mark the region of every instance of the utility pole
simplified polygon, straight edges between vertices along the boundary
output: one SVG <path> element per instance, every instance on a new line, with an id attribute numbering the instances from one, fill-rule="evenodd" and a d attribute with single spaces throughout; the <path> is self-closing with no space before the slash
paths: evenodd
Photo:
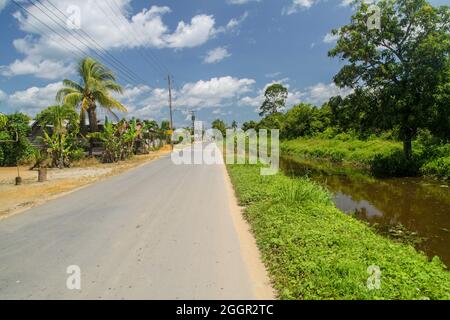
<path id="1" fill-rule="evenodd" d="M 192 127 L 192 135 L 194 138 L 195 134 L 195 123 L 196 119 L 195 110 L 191 110 L 190 113 L 191 113 Z"/>
<path id="2" fill-rule="evenodd" d="M 172 80 L 170 74 L 168 76 L 169 100 L 170 118 L 170 130 L 171 134 L 170 138 L 171 146 L 172 152 L 174 148 L 174 143 L 172 138 L 173 136 L 173 120 L 172 101 Z"/>

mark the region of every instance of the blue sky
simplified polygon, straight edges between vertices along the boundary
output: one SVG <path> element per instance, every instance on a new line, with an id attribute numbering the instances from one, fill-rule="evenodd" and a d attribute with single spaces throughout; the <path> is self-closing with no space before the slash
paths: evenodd
<path id="1" fill-rule="evenodd" d="M 240 123 L 258 117 L 256 110 L 261 103 L 263 89 L 270 83 L 281 82 L 290 88 L 289 106 L 299 102 L 308 102 L 320 105 L 332 95 L 345 94 L 348 90 L 336 88 L 332 83 L 332 77 L 340 68 L 339 60 L 327 58 L 327 51 L 334 45 L 334 39 L 326 35 L 332 30 L 348 22 L 352 12 L 347 0 L 179 0 L 154 1 L 132 0 L 38 0 L 18 0 L 30 13 L 57 31 L 59 35 L 49 30 L 32 16 L 9 1 L 0 0 L 0 112 L 22 111 L 33 115 L 46 106 L 54 104 L 54 96 L 64 78 L 78 79 L 74 69 L 81 54 L 78 49 L 99 59 L 94 52 L 86 47 L 90 40 L 85 37 L 86 33 L 110 53 L 98 52 L 109 67 L 132 70 L 132 77 L 119 73 L 119 79 L 126 89 L 124 95 L 118 98 L 129 108 L 129 116 L 161 120 L 168 117 L 166 71 L 174 76 L 175 121 L 177 126 L 187 125 L 187 110 L 197 110 L 199 120 L 210 121 L 218 117 L 230 122 L 234 119 Z M 61 22 L 67 21 L 67 16 L 75 17 L 74 23 L 80 22 L 81 31 L 74 31 Z M 41 12 L 39 7 L 50 15 L 58 24 Z M 435 6 L 449 1 L 431 1 Z M 52 5 L 67 15 L 63 17 Z M 123 64 L 119 67 L 115 64 L 117 60 Z"/>

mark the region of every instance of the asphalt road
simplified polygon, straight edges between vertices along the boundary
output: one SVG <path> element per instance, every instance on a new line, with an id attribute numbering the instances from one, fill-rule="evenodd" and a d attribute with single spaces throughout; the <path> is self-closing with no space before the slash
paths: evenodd
<path id="1" fill-rule="evenodd" d="M 240 248 L 239 238 L 229 211 L 230 204 L 227 198 L 223 167 L 219 165 L 175 165 L 166 157 L 118 176 L 113 177 L 7 219 L 0 221 L 0 299 L 255 299 L 255 290 Z M 68 277 L 67 268 L 74 265 L 81 268 L 81 290 L 69 290 L 66 284 Z"/>

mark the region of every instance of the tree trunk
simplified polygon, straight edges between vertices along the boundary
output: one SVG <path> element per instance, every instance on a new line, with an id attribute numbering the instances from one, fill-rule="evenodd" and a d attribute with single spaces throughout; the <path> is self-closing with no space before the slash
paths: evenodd
<path id="1" fill-rule="evenodd" d="M 96 112 L 96 107 L 95 105 L 91 105 L 88 110 L 89 121 L 90 131 L 92 133 L 98 132 L 98 126 Z"/>
<path id="2" fill-rule="evenodd" d="M 38 171 L 38 182 L 42 183 L 43 182 L 47 181 L 47 168 L 45 167 L 40 167 Z"/>
<path id="3" fill-rule="evenodd" d="M 83 110 L 80 115 L 80 130 L 81 134 L 85 136 L 87 134 L 86 119 L 86 114 L 84 110 Z"/>
<path id="4" fill-rule="evenodd" d="M 89 124 L 90 129 L 90 133 L 93 133 L 98 132 L 98 126 L 96 114 L 96 107 L 94 103 L 93 105 L 89 106 L 88 110 Z M 93 138 L 88 139 L 90 140 L 89 156 L 92 156 L 93 154 L 94 145 L 95 139 Z"/>
<path id="5" fill-rule="evenodd" d="M 408 135 L 404 138 L 403 143 L 403 147 L 404 155 L 407 160 L 411 160 L 412 158 L 412 139 L 411 135 Z"/>

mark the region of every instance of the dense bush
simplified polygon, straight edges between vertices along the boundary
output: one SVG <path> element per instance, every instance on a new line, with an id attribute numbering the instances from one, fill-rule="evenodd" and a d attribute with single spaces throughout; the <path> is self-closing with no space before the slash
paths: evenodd
<path id="1" fill-rule="evenodd" d="M 441 150 L 437 156 L 433 157 L 422 166 L 420 170 L 422 174 L 427 175 L 450 179 L 450 144 L 438 148 Z"/>
<path id="2" fill-rule="evenodd" d="M 33 154 L 33 149 L 27 137 L 30 131 L 29 123 L 30 119 L 27 115 L 20 113 L 17 113 L 3 116 L 2 125 L 0 129 L 0 140 L 6 142 L 0 142 L 0 166 L 13 166 L 22 161 L 25 161 L 31 158 Z M 17 142 L 14 141 L 18 138 Z"/>
<path id="3" fill-rule="evenodd" d="M 142 131 L 142 126 L 137 124 L 136 120 L 129 121 L 123 120 L 116 124 L 109 122 L 106 123 L 103 131 L 89 134 L 90 138 L 98 139 L 103 143 L 104 149 L 102 156 L 103 162 L 110 163 L 121 161 L 131 157 L 134 153 L 136 140 Z"/>
<path id="4" fill-rule="evenodd" d="M 85 152 L 83 148 L 78 148 L 80 149 L 76 149 L 71 152 L 70 156 L 69 156 L 71 161 L 78 161 L 83 159 L 84 157 L 85 159 Z"/>

